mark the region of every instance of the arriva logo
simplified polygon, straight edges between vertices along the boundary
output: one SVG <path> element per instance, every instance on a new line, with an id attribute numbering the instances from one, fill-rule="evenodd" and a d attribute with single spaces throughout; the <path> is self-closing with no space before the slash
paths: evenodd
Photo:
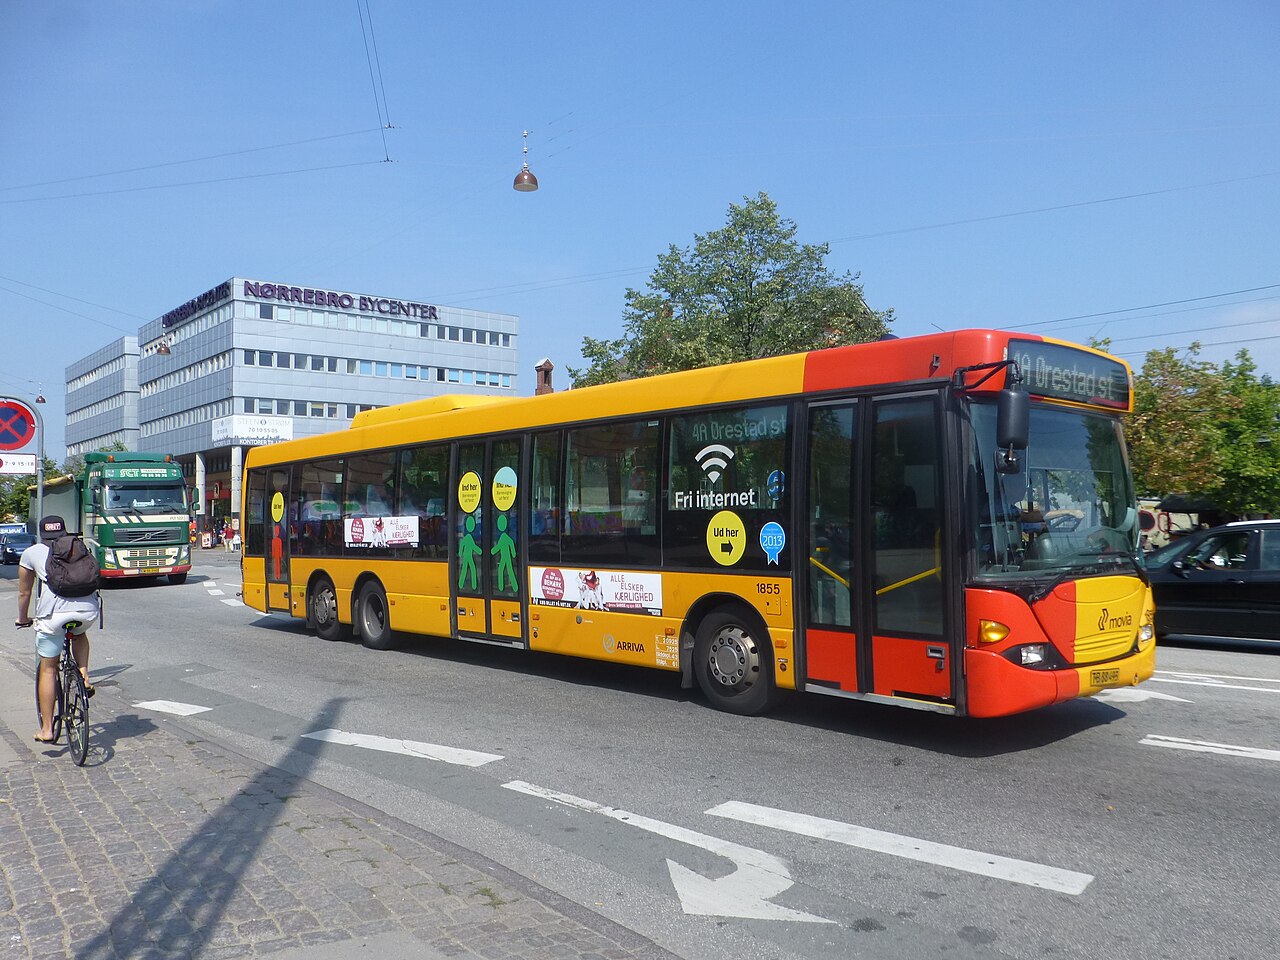
<path id="1" fill-rule="evenodd" d="M 606 635 L 603 639 L 603 645 L 606 652 L 611 653 L 622 652 L 645 653 L 645 644 L 629 641 L 618 641 L 611 635 Z"/>
<path id="2" fill-rule="evenodd" d="M 1121 615 L 1115 616 L 1111 616 L 1107 608 L 1103 608 L 1101 614 L 1098 624 L 1098 630 L 1101 632 L 1110 629 L 1122 629 L 1132 626 L 1133 619 L 1132 614 L 1127 612 Z"/>

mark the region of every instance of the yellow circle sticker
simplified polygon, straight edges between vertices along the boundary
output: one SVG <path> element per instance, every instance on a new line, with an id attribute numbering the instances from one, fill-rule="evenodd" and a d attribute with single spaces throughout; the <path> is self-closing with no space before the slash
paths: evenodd
<path id="1" fill-rule="evenodd" d="M 277 491 L 273 495 L 271 502 L 271 515 L 274 523 L 279 523 L 282 521 L 285 510 L 285 504 L 284 497 L 282 492 Z"/>
<path id="2" fill-rule="evenodd" d="M 473 513 L 479 506 L 482 493 L 482 486 L 480 478 L 476 472 L 470 470 L 460 479 L 458 487 L 458 504 L 461 511 L 466 514 Z"/>
<path id="3" fill-rule="evenodd" d="M 515 470 L 509 466 L 503 466 L 495 474 L 492 485 L 492 499 L 495 506 L 499 511 L 504 512 L 511 510 L 515 503 L 517 490 L 517 476 Z"/>
<path id="4" fill-rule="evenodd" d="M 711 518 L 706 531 L 706 541 L 708 550 L 712 558 L 720 565 L 731 566 L 740 560 L 744 552 L 746 544 L 746 530 L 742 519 L 733 511 L 720 511 Z"/>

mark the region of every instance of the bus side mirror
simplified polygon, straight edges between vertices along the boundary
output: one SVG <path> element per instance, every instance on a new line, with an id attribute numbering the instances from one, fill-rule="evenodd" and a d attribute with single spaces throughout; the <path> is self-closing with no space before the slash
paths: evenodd
<path id="1" fill-rule="evenodd" d="M 1021 466 L 1018 451 L 1025 451 L 1029 438 L 1029 396 L 1023 388 L 1020 379 L 1016 379 L 997 395 L 996 450 L 996 468 L 999 473 L 1014 474 L 1020 472 Z"/>
<path id="2" fill-rule="evenodd" d="M 997 407 L 996 442 L 999 447 L 1014 450 L 1026 450 L 1029 438 L 1029 396 L 1019 381 L 998 392 Z"/>

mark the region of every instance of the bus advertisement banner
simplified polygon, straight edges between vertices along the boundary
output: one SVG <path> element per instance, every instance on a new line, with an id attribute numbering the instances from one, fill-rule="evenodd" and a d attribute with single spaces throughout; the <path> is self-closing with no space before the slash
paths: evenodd
<path id="1" fill-rule="evenodd" d="M 345 546 L 359 548 L 410 546 L 415 547 L 419 546 L 419 516 L 398 516 L 351 518 L 344 518 Z"/>
<path id="2" fill-rule="evenodd" d="M 530 567 L 530 602 L 537 605 L 662 616 L 662 578 L 660 574 L 634 572 L 552 567 Z"/>

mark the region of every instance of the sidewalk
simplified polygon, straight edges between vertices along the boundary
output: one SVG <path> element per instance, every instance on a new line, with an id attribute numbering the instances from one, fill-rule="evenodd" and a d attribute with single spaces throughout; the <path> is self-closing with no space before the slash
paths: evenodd
<path id="1" fill-rule="evenodd" d="M 0 958 L 219 958 L 271 956 L 280 960 L 314 960 L 467 957 L 538 960 L 672 958 L 661 947 L 471 852 L 284 771 L 263 767 L 167 722 L 162 728 L 135 712 L 112 685 L 100 685 L 92 704 L 92 736 L 87 766 L 76 768 L 62 746 L 35 745 L 33 666 L 0 651 Z"/>

